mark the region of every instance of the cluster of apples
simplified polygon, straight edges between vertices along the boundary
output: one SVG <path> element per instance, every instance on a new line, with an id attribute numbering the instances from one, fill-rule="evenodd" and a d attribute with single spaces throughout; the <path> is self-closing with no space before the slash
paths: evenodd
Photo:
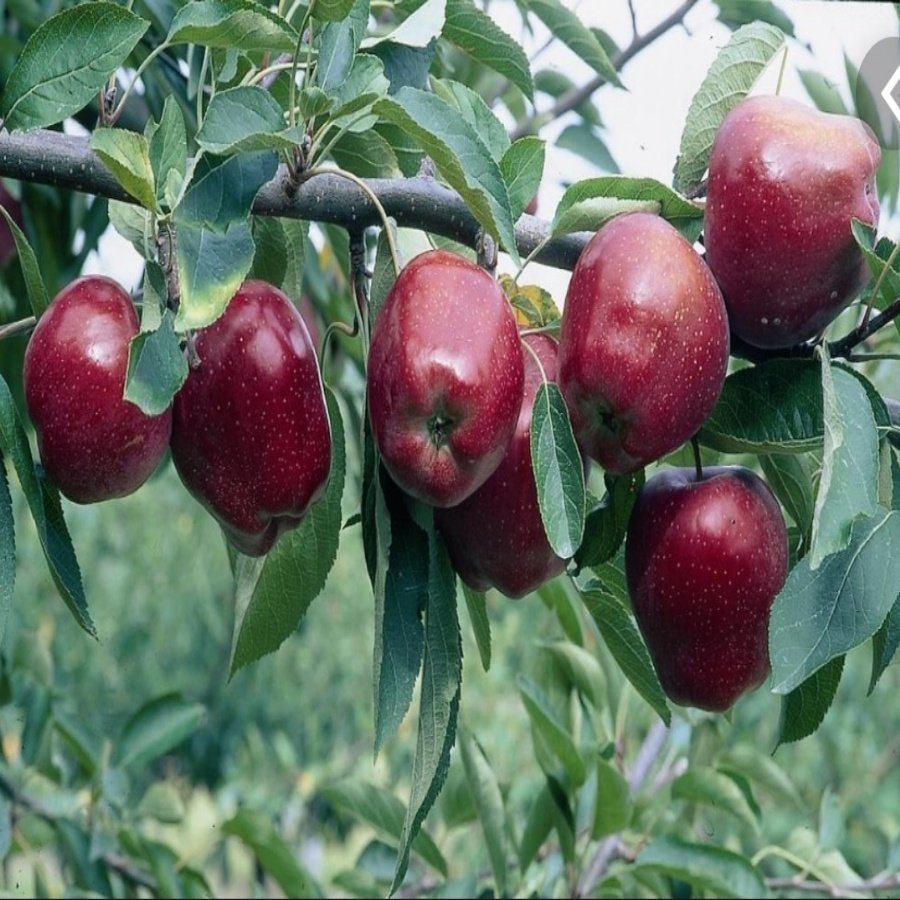
<path id="1" fill-rule="evenodd" d="M 611 474 L 629 474 L 664 457 L 695 435 L 719 397 L 728 366 L 731 333 L 758 347 L 786 347 L 815 337 L 851 301 L 866 280 L 864 261 L 851 236 L 851 217 L 875 224 L 879 215 L 872 182 L 881 154 L 870 132 L 854 118 L 820 114 L 784 98 L 746 99 L 727 116 L 716 137 L 710 160 L 704 259 L 670 223 L 648 212 L 623 215 L 605 224 L 587 244 L 571 277 L 558 343 L 546 334 L 521 335 L 508 300 L 490 273 L 454 254 L 439 249 L 419 255 L 400 272 L 373 327 L 367 370 L 367 411 L 382 462 L 393 480 L 412 497 L 431 506 L 457 572 L 469 586 L 521 597 L 566 568 L 547 541 L 540 514 L 529 446 L 535 394 L 544 380 L 559 382 L 586 467 L 592 458 Z M 169 449 L 183 483 L 219 522 L 232 544 L 244 554 L 264 555 L 286 529 L 296 526 L 328 483 L 331 437 L 318 362 L 303 318 L 285 295 L 265 282 L 246 281 L 218 320 L 192 337 L 191 372 L 169 411 L 153 418 L 123 399 L 129 343 L 139 329 L 135 309 L 125 290 L 107 278 L 91 275 L 64 288 L 41 319 L 25 352 L 25 394 L 45 470 L 66 496 L 83 504 L 125 495 L 143 484 Z M 626 539 L 627 580 L 635 614 L 665 690 L 675 702 L 722 711 L 768 675 L 767 614 L 787 574 L 787 534 L 778 503 L 765 483 L 748 469 L 663 470 L 649 480 L 636 500 Z"/>
<path id="2" fill-rule="evenodd" d="M 183 483 L 219 522 L 233 547 L 248 555 L 265 555 L 284 531 L 297 525 L 327 484 L 331 460 L 331 434 L 318 362 L 305 322 L 287 296 L 266 282 L 249 280 L 242 285 L 218 320 L 196 334 L 190 358 L 196 360 L 169 410 L 153 417 L 123 399 L 130 343 L 139 328 L 132 299 L 117 282 L 102 276 L 85 276 L 63 288 L 40 319 L 25 351 L 24 378 L 26 403 L 36 431 L 40 456 L 47 474 L 65 496 L 78 503 L 90 503 L 126 496 L 139 488 L 158 467 L 168 448 Z"/>

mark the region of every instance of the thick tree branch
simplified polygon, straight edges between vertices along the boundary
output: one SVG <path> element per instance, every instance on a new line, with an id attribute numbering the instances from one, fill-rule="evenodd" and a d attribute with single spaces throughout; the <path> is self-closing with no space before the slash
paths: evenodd
<path id="1" fill-rule="evenodd" d="M 607 81 L 602 75 L 597 75 L 580 87 L 574 88 L 561 95 L 550 109 L 534 115 L 520 124 L 510 135 L 513 140 L 537 132 L 544 126 L 578 107 L 592 96 Z M 643 35 L 636 36 L 627 47 L 614 56 L 611 61 L 616 71 L 620 71 L 626 63 L 665 33 L 682 22 L 685 17 L 698 0 L 685 0 L 676 10 Z"/>
<path id="2" fill-rule="evenodd" d="M 37 130 L 26 134 L 0 132 L 0 176 L 76 190 L 113 199 L 134 202 L 103 165 L 98 156 L 91 150 L 87 139 L 45 130 Z M 322 174 L 288 191 L 290 175 L 282 166 L 273 180 L 260 190 L 252 212 L 263 215 L 290 217 L 336 224 L 352 229 L 381 224 L 376 207 L 362 189 L 337 175 Z M 475 247 L 480 225 L 459 195 L 429 177 L 366 180 L 367 185 L 399 226 L 426 230 Z M 568 235 L 550 241 L 536 257 L 537 261 L 557 268 L 572 269 L 588 238 L 584 235 Z M 538 218 L 523 214 L 515 228 L 519 252 L 526 257 L 548 236 L 550 224 Z"/>

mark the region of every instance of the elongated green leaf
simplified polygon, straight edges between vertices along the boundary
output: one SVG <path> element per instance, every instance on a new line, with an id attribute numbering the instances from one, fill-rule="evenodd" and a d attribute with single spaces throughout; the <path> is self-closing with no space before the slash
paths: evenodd
<path id="1" fill-rule="evenodd" d="M 610 173 L 618 173 L 620 168 L 601 135 L 599 127 L 584 121 L 578 124 L 569 125 L 562 131 L 556 141 L 557 148 L 566 150 L 583 158 L 598 170 Z M 652 201 L 647 201 L 647 209 Z M 639 201 L 632 201 L 636 206 Z"/>
<path id="2" fill-rule="evenodd" d="M 804 87 L 818 109 L 827 113 L 844 115 L 848 114 L 848 110 L 836 85 L 817 70 L 811 69 L 799 69 L 798 74 Z"/>
<path id="3" fill-rule="evenodd" d="M 183 5 L 173 18 L 167 39 L 169 43 L 192 43 L 215 48 L 249 51 L 294 52 L 297 42 L 297 34 L 285 20 L 272 12 L 265 5 L 247 0 L 200 0 Z"/>
<path id="4" fill-rule="evenodd" d="M 323 21 L 338 21 L 345 18 L 351 10 L 354 4 L 354 0 L 316 0 L 312 7 L 312 12 L 314 17 Z"/>
<path id="5" fill-rule="evenodd" d="M 296 629 L 312 601 L 321 593 L 337 555 L 341 526 L 341 503 L 344 487 L 346 464 L 344 432 L 340 409 L 331 390 L 326 387 L 325 392 L 332 437 L 332 460 L 326 492 L 308 511 L 300 525 L 283 536 L 264 558 L 238 557 L 236 569 L 236 616 L 229 678 L 246 665 L 277 649 Z"/>
<path id="6" fill-rule="evenodd" d="M 747 742 L 736 743 L 718 758 L 718 768 L 724 771 L 740 774 L 768 792 L 773 798 L 782 799 L 787 798 L 799 809 L 804 809 L 806 805 L 790 775 L 774 760 L 768 751 Z"/>
<path id="7" fill-rule="evenodd" d="M 0 456 L 12 462 L 21 488 L 26 498 L 51 575 L 59 593 L 79 625 L 91 636 L 96 637 L 96 631 L 88 610 L 79 567 L 65 521 L 58 491 L 44 479 L 43 470 L 35 468 L 27 436 L 18 415 L 12 395 L 5 381 L 0 377 Z"/>
<path id="8" fill-rule="evenodd" d="M 187 167 L 187 133 L 182 110 L 174 96 L 167 96 L 159 122 L 149 121 L 144 133 L 149 143 L 149 158 L 156 185 L 156 196 L 159 203 L 172 209 L 180 193 Z"/>
<path id="9" fill-rule="evenodd" d="M 176 694 L 166 694 L 143 705 L 125 724 L 115 747 L 115 761 L 119 767 L 125 769 L 131 767 L 138 770 L 176 747 L 191 735 L 199 726 L 205 714 L 203 705 L 188 702 Z"/>
<path id="10" fill-rule="evenodd" d="M 509 136 L 506 129 L 481 96 L 470 88 L 454 80 L 446 80 L 432 79 L 432 84 L 436 94 L 456 108 L 481 139 L 498 165 L 511 145 Z"/>
<path id="11" fill-rule="evenodd" d="M 253 851 L 262 869 L 274 879 L 288 897 L 305 898 L 320 898 L 324 895 L 310 874 L 300 862 L 298 854 L 274 828 L 272 817 L 259 811 L 243 808 L 222 825 L 224 833 L 239 838 Z"/>
<path id="12" fill-rule="evenodd" d="M 809 360 L 779 360 L 775 359 L 738 371 L 727 377 L 720 399 L 702 428 L 699 437 L 701 443 L 710 448 L 731 453 L 800 453 L 821 448 L 825 432 L 820 364 Z"/>
<path id="13" fill-rule="evenodd" d="M 885 621 L 873 638 L 873 652 L 872 669 L 868 691 L 870 695 L 886 669 L 892 662 L 900 645 L 900 597 L 898 597 Z"/>
<path id="14" fill-rule="evenodd" d="M 597 794 L 591 835 L 595 840 L 608 835 L 617 833 L 628 827 L 633 812 L 628 783 L 622 774 L 606 760 L 599 758 L 597 762 Z"/>
<path id="15" fill-rule="evenodd" d="M 754 831 L 759 831 L 759 823 L 757 815 L 751 807 L 746 797 L 734 780 L 727 775 L 710 768 L 689 769 L 672 783 L 672 798 L 706 806 L 731 816 Z"/>
<path id="16" fill-rule="evenodd" d="M 572 50 L 581 60 L 585 62 L 610 83 L 617 86 L 622 86 L 616 71 L 606 51 L 594 33 L 585 25 L 576 13 L 568 8 L 559 0 L 527 0 L 527 6 L 530 11 L 534 12 L 555 37 Z"/>
<path id="17" fill-rule="evenodd" d="M 180 793 L 173 783 L 167 782 L 154 782 L 147 790 L 139 802 L 135 811 L 136 815 L 151 818 L 166 824 L 177 824 L 183 820 L 185 812 L 185 806 Z"/>
<path id="18" fill-rule="evenodd" d="M 493 18 L 479 8 L 470 0 L 447 0 L 446 17 L 442 34 L 445 39 L 467 53 L 479 62 L 504 76 L 522 92 L 529 100 L 533 100 L 534 86 L 529 61 L 522 47 L 496 24 Z"/>
<path id="19" fill-rule="evenodd" d="M 203 124 L 197 136 L 197 142 L 207 152 L 220 155 L 267 150 L 288 150 L 300 143 L 303 134 L 297 129 L 287 129 L 282 109 L 270 92 L 256 85 L 244 85 L 216 93 L 209 103 Z"/>
<path id="20" fill-rule="evenodd" d="M 23 232 L 1 204 L 0 211 L 15 241 L 18 259 L 20 264 L 30 305 L 35 316 L 39 318 L 48 307 L 48 297 L 36 256 Z"/>
<path id="21" fill-rule="evenodd" d="M 872 516 L 876 512 L 879 461 L 878 436 L 874 415 L 864 388 L 854 377 L 825 358 L 822 363 L 822 383 L 825 429 L 822 468 L 814 516 L 809 564 L 811 569 L 816 570 L 825 558 L 847 546 L 853 522 L 859 518 Z"/>
<path id="22" fill-rule="evenodd" d="M 607 492 L 604 498 L 586 517 L 584 537 L 574 557 L 576 564 L 581 568 L 597 566 L 607 562 L 615 556 L 623 542 L 633 506 L 639 492 L 644 483 L 644 474 L 642 470 L 632 475 L 622 476 L 604 475 Z"/>
<path id="23" fill-rule="evenodd" d="M 65 9 L 43 22 L 31 35 L 7 80 L 0 107 L 5 126 L 11 130 L 28 130 L 53 125 L 78 112 L 92 100 L 119 66 L 123 64 L 150 24 L 122 6 L 105 0 L 98 0 Z"/>
<path id="24" fill-rule="evenodd" d="M 800 454 L 773 454 L 759 456 L 759 462 L 767 481 L 781 504 L 801 531 L 804 543 L 803 552 L 807 552 L 811 534 L 815 502 L 813 487 L 813 474 L 808 457 Z"/>
<path id="25" fill-rule="evenodd" d="M 520 868 L 523 873 L 528 869 L 553 828 L 554 820 L 554 801 L 546 784 L 535 797 L 527 818 L 518 850 L 518 857 Z"/>
<path id="26" fill-rule="evenodd" d="M 445 20 L 447 0 L 418 0 L 410 14 L 392 31 L 380 37 L 374 37 L 366 40 L 362 46 L 370 47 L 382 44 L 393 44 L 415 49 L 425 48 L 432 44 L 441 33 Z"/>
<path id="27" fill-rule="evenodd" d="M 175 222 L 202 225 L 212 231 L 224 232 L 231 223 L 246 220 L 250 212 L 253 201 L 260 188 L 273 177 L 277 169 L 277 155 L 270 150 L 224 158 L 203 156 L 194 173 L 189 187 L 177 211 Z"/>
<path id="28" fill-rule="evenodd" d="M 381 476 L 376 483 L 376 521 L 378 544 L 378 569 L 375 588 L 375 659 L 374 670 L 375 710 L 375 749 L 376 755 L 386 739 L 394 733 L 404 718 L 412 700 L 414 687 L 421 668 L 424 650 L 424 632 L 422 617 L 428 600 L 429 578 L 429 552 L 428 537 L 409 516 L 401 494 L 387 478 Z"/>
<path id="29" fill-rule="evenodd" d="M 483 592 L 475 591 L 463 583 L 461 585 L 481 662 L 485 672 L 489 671 L 491 663 L 491 629 L 486 606 L 486 597 Z"/>
<path id="30" fill-rule="evenodd" d="M 508 864 L 504 804 L 497 777 L 477 740 L 465 729 L 460 729 L 459 736 L 461 757 L 484 837 L 496 889 L 495 896 L 505 897 Z"/>
<path id="31" fill-rule="evenodd" d="M 610 562 L 596 570 L 601 580 L 590 582 L 580 594 L 608 648 L 628 679 L 638 692 L 667 724 L 672 720 L 664 693 L 652 664 L 649 653 L 631 614 L 627 599 L 627 591 L 624 584 L 624 574 Z"/>
<path id="32" fill-rule="evenodd" d="M 828 662 L 873 636 L 882 625 L 900 591 L 900 513 L 881 510 L 876 516 L 857 520 L 853 525 L 849 545 L 846 549 L 826 559 L 816 572 L 811 570 L 808 560 L 804 559 L 791 572 L 783 589 L 776 598 L 771 612 L 769 628 L 769 646 L 775 693 L 788 693 Z"/>
<path id="33" fill-rule="evenodd" d="M 715 134 L 728 112 L 747 95 L 775 53 L 783 46 L 785 38 L 782 30 L 763 22 L 754 22 L 735 31 L 726 45 L 718 54 L 691 103 L 682 135 L 679 154 L 674 169 L 674 187 L 682 193 L 690 194 L 701 182 L 706 170 Z"/>
<path id="34" fill-rule="evenodd" d="M 152 416 L 159 415 L 169 408 L 175 395 L 188 376 L 188 365 L 174 329 L 174 314 L 167 309 L 160 326 L 156 331 L 142 331 L 132 339 L 129 349 L 128 373 L 125 390 L 125 399 L 138 405 L 145 414 Z"/>
<path id="35" fill-rule="evenodd" d="M 570 683 L 586 701 L 598 708 L 602 707 L 607 700 L 606 687 L 606 679 L 601 665 L 592 653 L 570 640 L 542 642 L 538 646 L 554 658 Z"/>
<path id="36" fill-rule="evenodd" d="M 539 388 L 534 402 L 530 435 L 531 454 L 539 507 L 548 542 L 556 554 L 564 559 L 571 558 L 581 543 L 585 518 L 585 486 L 583 461 L 574 437 L 568 411 L 559 388 L 555 383 L 545 382 Z"/>
<path id="37" fill-rule="evenodd" d="M 671 838 L 652 841 L 639 855 L 635 863 L 636 869 L 656 872 L 688 883 L 716 897 L 727 898 L 768 897 L 768 890 L 757 868 L 746 858 L 734 852 L 716 847 L 689 843 Z"/>
<path id="38" fill-rule="evenodd" d="M 513 217 L 516 221 L 537 194 L 543 175 L 545 160 L 545 141 L 535 137 L 523 137 L 508 147 L 500 161 L 501 171 L 507 186 Z"/>
<path id="39" fill-rule="evenodd" d="M 564 724 L 559 721 L 548 702 L 538 687 L 529 678 L 520 674 L 517 678 L 517 687 L 532 724 L 545 742 L 562 764 L 573 786 L 577 787 L 584 783 L 587 773 L 586 764 L 580 753 L 573 737 Z"/>
<path id="40" fill-rule="evenodd" d="M 222 313 L 250 270 L 254 253 L 254 245 L 248 222 L 238 222 L 231 225 L 223 235 L 204 227 L 182 222 L 178 231 L 177 258 L 181 296 L 174 327 L 180 332 L 192 328 L 202 328 L 214 322 Z"/>
<path id="41" fill-rule="evenodd" d="M 407 131 L 433 160 L 438 169 L 451 186 L 462 196 L 480 223 L 497 237 L 518 266 L 519 260 L 509 198 L 500 168 L 475 130 L 452 105 L 436 96 L 414 88 L 404 87 L 391 97 L 380 100 L 375 104 L 375 111 L 386 120 Z"/>
<path id="42" fill-rule="evenodd" d="M 654 179 L 612 175 L 581 181 L 568 188 L 557 207 L 552 226 L 554 236 L 578 230 L 595 229 L 613 215 L 635 211 L 657 212 L 682 232 L 689 241 L 694 242 L 702 231 L 703 213 L 701 208 Z M 588 217 L 592 214 L 599 216 L 596 224 L 591 223 Z"/>
<path id="43" fill-rule="evenodd" d="M 319 86 L 326 91 L 330 91 L 342 84 L 351 70 L 355 54 L 359 47 L 367 27 L 370 5 L 369 0 L 356 0 L 347 16 L 340 21 L 329 22 L 322 31 L 316 71 L 316 79 Z"/>
<path id="44" fill-rule="evenodd" d="M 380 832 L 396 841 L 400 839 L 406 814 L 402 801 L 389 791 L 366 782 L 355 780 L 346 780 L 323 786 L 323 793 L 335 806 L 347 813 L 364 821 Z M 412 849 L 420 858 L 445 877 L 448 873 L 448 867 L 445 859 L 429 834 L 423 828 L 413 841 Z"/>
<path id="45" fill-rule="evenodd" d="M 384 73 L 384 63 L 374 55 L 360 53 L 355 56 L 350 70 L 342 82 L 334 87 L 331 92 L 335 108 L 331 116 L 333 125 L 340 128 L 345 128 L 352 133 L 368 133 L 377 120 L 375 114 L 367 114 L 377 99 L 386 95 L 390 85 Z"/>
<path id="46" fill-rule="evenodd" d="M 425 618 L 425 650 L 422 680 L 417 743 L 413 769 L 410 801 L 400 841 L 400 847 L 391 893 L 395 892 L 402 882 L 407 869 L 411 844 L 420 830 L 425 817 L 433 805 L 446 778 L 452 749 L 455 739 L 460 697 L 462 666 L 462 648 L 456 606 L 456 577 L 446 551 L 431 525 L 429 529 L 429 595 Z"/>
<path id="47" fill-rule="evenodd" d="M 877 308 L 882 309 L 900 295 L 900 255 L 896 251 L 896 244 L 885 236 L 876 241 L 876 229 L 854 218 L 851 223 L 851 229 L 857 243 L 862 251 L 872 276 L 872 289 L 880 280 L 880 287 L 874 301 Z M 893 261 L 888 269 L 887 265 L 893 255 Z"/>
<path id="48" fill-rule="evenodd" d="M 16 562 L 15 553 L 15 526 L 12 508 L 12 501 L 2 452 L 0 452 L 0 645 L 4 645 L 7 624 L 15 589 Z"/>
<path id="49" fill-rule="evenodd" d="M 373 129 L 362 133 L 347 132 L 332 147 L 331 154 L 335 162 L 340 166 L 364 178 L 399 178 L 401 174 L 396 154 L 388 141 Z"/>
<path id="50" fill-rule="evenodd" d="M 816 731 L 832 703 L 842 674 L 844 663 L 844 656 L 838 656 L 812 674 L 782 699 L 777 746 L 803 739 Z"/>
<path id="51" fill-rule="evenodd" d="M 757 21 L 767 22 L 777 27 L 786 34 L 793 36 L 794 32 L 792 20 L 786 13 L 771 0 L 715 0 L 719 10 L 718 19 L 732 29 Z"/>
<path id="52" fill-rule="evenodd" d="M 149 154 L 149 143 L 143 135 L 117 128 L 98 128 L 92 133 L 90 145 L 122 187 L 144 207 L 153 212 L 156 208 L 156 187 Z"/>

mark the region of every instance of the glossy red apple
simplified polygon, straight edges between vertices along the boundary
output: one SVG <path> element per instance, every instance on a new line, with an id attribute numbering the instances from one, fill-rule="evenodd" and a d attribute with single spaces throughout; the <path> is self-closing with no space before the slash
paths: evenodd
<path id="1" fill-rule="evenodd" d="M 869 277 L 862 254 L 851 233 L 852 217 L 877 226 L 879 209 L 874 180 L 882 152 L 870 129 L 855 117 L 821 113 L 792 99 L 762 95 L 744 100 L 729 113 L 717 132 L 710 159 L 705 228 L 706 259 L 723 292 L 734 334 L 756 347 L 784 348 L 814 338 L 859 292 Z"/>
<path id="2" fill-rule="evenodd" d="M 167 448 L 171 427 L 171 411 L 149 418 L 137 406 L 123 399 L 130 341 L 140 328 L 131 298 L 117 282 L 101 276 L 85 276 L 69 284 L 56 297 L 36 325 L 24 356 L 24 388 L 27 408 L 35 428 L 41 461 L 48 475 L 66 497 L 78 503 L 90 503 L 125 496 L 140 487 L 159 465 Z"/>
<path id="3" fill-rule="evenodd" d="M 510 304 L 496 281 L 483 269 L 456 255 L 440 249 L 419 255 L 403 269 L 392 288 L 373 328 L 368 365 L 368 407 L 374 438 L 388 473 L 408 494 L 437 507 L 455 506 L 476 491 L 500 464 L 514 430 L 522 400 L 523 362 L 516 322 Z"/>
<path id="4" fill-rule="evenodd" d="M 5 217 L 0 214 L 0 268 L 4 267 L 16 256 L 16 247 L 14 238 Z M 24 227 L 21 205 L 10 193 L 0 179 L 0 206 L 3 206 L 20 228 Z"/>
<path id="5" fill-rule="evenodd" d="M 546 581 L 564 571 L 566 563 L 553 552 L 546 537 L 538 504 L 530 446 L 530 433 L 534 401 L 542 380 L 541 371 L 532 355 L 523 347 L 525 377 L 523 399 L 515 431 L 498 468 L 477 491 L 457 506 L 436 510 L 435 521 L 443 536 L 455 568 L 466 584 L 476 590 L 486 590 L 492 587 L 513 598 L 519 598 L 535 590 Z M 557 344 L 547 335 L 530 335 L 523 339 L 539 358 L 548 379 L 555 382 L 557 367 Z"/>
<path id="6" fill-rule="evenodd" d="M 633 472 L 676 448 L 694 435 L 718 399 L 725 377 L 730 346 L 727 319 L 722 296 L 709 270 L 685 238 L 664 219 L 648 213 L 634 213 L 617 217 L 603 226 L 585 247 L 572 274 L 563 313 L 559 350 L 559 380 L 580 446 L 607 471 L 617 474 Z"/>
<path id="7" fill-rule="evenodd" d="M 324 492 L 331 465 L 331 431 L 315 352 L 300 313 L 282 292 L 265 282 L 248 280 L 239 289 L 220 318 L 196 334 L 195 347 L 198 360 L 175 400 L 171 448 L 174 465 L 187 488 L 218 521 L 231 544 L 245 555 L 260 556 L 268 552 L 282 533 L 300 524 L 310 505 Z"/>
<path id="8" fill-rule="evenodd" d="M 638 496 L 630 518 L 626 540 L 626 575 L 635 617 L 644 637 L 664 691 L 676 703 L 712 711 L 725 711 L 742 694 L 758 687 L 769 674 L 768 622 L 771 605 L 784 583 L 788 569 L 787 533 L 779 506 L 768 485 L 752 472 L 741 467 L 709 467 L 699 481 L 694 469 L 666 469 L 649 479 Z"/>

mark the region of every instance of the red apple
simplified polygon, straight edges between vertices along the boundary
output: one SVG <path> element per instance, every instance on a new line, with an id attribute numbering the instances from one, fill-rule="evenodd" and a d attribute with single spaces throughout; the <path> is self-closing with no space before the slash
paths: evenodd
<path id="1" fill-rule="evenodd" d="M 784 97 L 760 96 L 744 100 L 730 112 L 718 130 L 710 157 L 705 229 L 706 259 L 722 289 L 734 334 L 758 347 L 783 348 L 811 339 L 830 323 L 864 287 L 869 275 L 862 254 L 851 233 L 852 217 L 877 226 L 879 209 L 874 180 L 882 152 L 870 129 L 855 117 L 822 113 Z"/>
<path id="2" fill-rule="evenodd" d="M 159 465 L 167 448 L 171 427 L 171 411 L 149 418 L 138 407 L 124 399 L 130 341 L 139 330 L 138 319 L 130 297 L 116 281 L 100 276 L 83 276 L 60 291 L 37 324 L 26 349 L 24 361 L 24 388 L 27 408 L 35 428 L 41 461 L 48 475 L 66 497 L 78 503 L 90 503 L 125 496 L 140 487 Z"/>
<path id="3" fill-rule="evenodd" d="M 477 491 L 456 507 L 436 510 L 435 521 L 444 538 L 453 564 L 465 583 L 477 591 L 493 587 L 510 597 L 519 598 L 535 590 L 546 581 L 564 571 L 566 563 L 553 552 L 546 537 L 538 504 L 530 446 L 530 433 L 534 401 L 542 380 L 541 371 L 531 354 L 523 347 L 525 377 L 523 399 L 515 431 L 498 468 Z M 547 335 L 530 335 L 523 339 L 539 358 L 548 379 L 555 382 L 557 367 L 557 343 Z"/>
<path id="4" fill-rule="evenodd" d="M 686 240 L 672 225 L 650 213 L 633 213 L 613 219 L 600 229 L 582 252 L 571 279 L 564 308 L 559 347 L 559 379 L 579 444 L 610 473 L 631 473 L 676 448 L 694 435 L 717 401 L 725 378 L 730 344 L 723 298 L 708 268 Z"/>
<path id="5" fill-rule="evenodd" d="M 16 255 L 16 247 L 14 238 L 5 217 L 0 214 L 0 269 L 6 266 Z M 20 228 L 24 227 L 21 205 L 10 193 L 0 179 L 0 206 L 3 206 Z"/>
<path id="6" fill-rule="evenodd" d="M 626 540 L 626 575 L 635 617 L 644 636 L 664 691 L 676 703 L 712 711 L 726 711 L 739 696 L 758 687 L 769 674 L 768 622 L 771 605 L 784 583 L 788 569 L 787 533 L 779 506 L 769 487 L 751 471 L 738 467 L 709 467 L 700 480 L 693 469 L 666 469 L 649 479 L 638 496 L 630 518 Z"/>
<path id="7" fill-rule="evenodd" d="M 232 545 L 245 555 L 265 555 L 283 532 L 300 524 L 309 507 L 325 490 L 331 463 L 331 431 L 315 351 L 300 313 L 282 292 L 265 282 L 249 280 L 237 291 L 220 319 L 196 334 L 195 347 L 198 360 L 175 400 L 171 448 L 173 461 L 185 486 L 218 521 Z"/>
<path id="8" fill-rule="evenodd" d="M 368 406 L 374 438 L 388 473 L 409 494 L 437 507 L 455 506 L 476 491 L 498 467 L 514 430 L 522 400 L 523 362 L 516 322 L 507 298 L 495 280 L 483 269 L 454 254 L 437 249 L 419 255 L 403 269 L 392 288 L 373 329 L 368 365 Z"/>

